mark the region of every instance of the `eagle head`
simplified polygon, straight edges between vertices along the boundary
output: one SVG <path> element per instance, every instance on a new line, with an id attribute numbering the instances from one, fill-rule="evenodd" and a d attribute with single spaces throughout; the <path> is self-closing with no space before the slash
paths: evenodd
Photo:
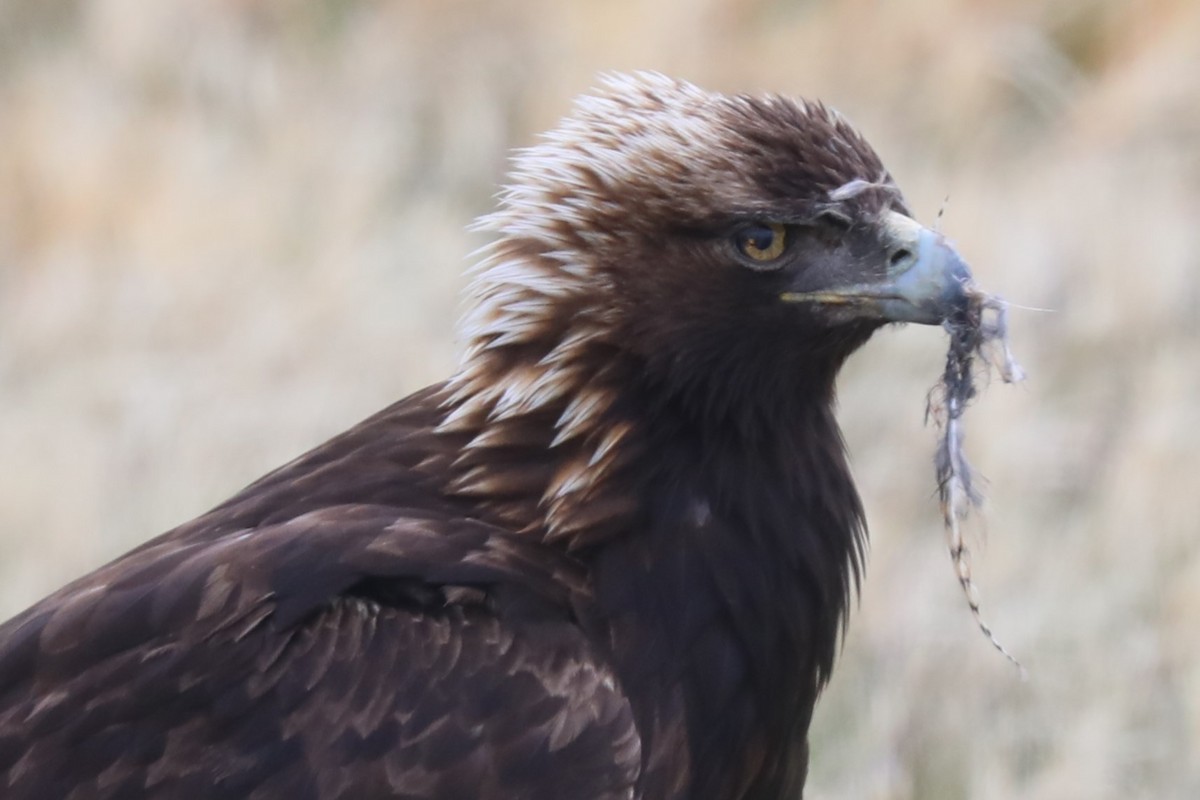
<path id="1" fill-rule="evenodd" d="M 663 408 L 705 430 L 735 430 L 748 436 L 776 437 L 806 398 L 829 403 L 835 374 L 846 357 L 886 322 L 940 323 L 965 301 L 966 266 L 942 236 L 912 221 L 899 191 L 875 151 L 842 116 L 822 104 L 777 96 L 723 95 L 656 74 L 612 75 L 538 144 L 519 153 L 498 210 L 477 224 L 498 237 L 484 252 L 473 286 L 474 308 L 465 318 L 466 357 L 450 388 L 443 431 L 470 431 L 478 448 L 531 440 L 533 418 L 548 420 L 549 448 L 586 441 L 586 460 L 595 468 L 638 421 L 605 416 L 624 396 L 626 407 Z M 594 485 L 594 479 L 560 478 L 551 487 Z"/>

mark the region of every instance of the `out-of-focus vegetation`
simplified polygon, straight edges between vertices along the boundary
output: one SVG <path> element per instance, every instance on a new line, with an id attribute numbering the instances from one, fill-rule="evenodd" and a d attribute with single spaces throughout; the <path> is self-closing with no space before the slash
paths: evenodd
<path id="1" fill-rule="evenodd" d="M 1192 798 L 1200 796 L 1200 5 L 1193 1 L 749 0 L 583 2 L 184 0 L 6 0 L 0 7 L 0 617 L 14 613 L 60 584 L 210 506 L 263 472 L 407 392 L 446 375 L 456 362 L 453 329 L 467 253 L 483 242 L 462 229 L 491 204 L 509 150 L 548 128 L 600 71 L 650 67 L 722 90 L 766 90 L 821 97 L 853 118 L 882 153 L 921 218 L 941 220 L 988 288 L 1037 311 L 1013 311 L 1014 344 L 1031 377 L 1021 387 L 990 386 L 968 419 L 968 451 L 990 479 L 987 546 L 977 548 L 976 573 L 997 635 L 1029 666 L 1025 683 L 972 626 L 943 548 L 930 462 L 935 434 L 922 426 L 923 405 L 946 348 L 938 330 L 883 332 L 843 375 L 841 413 L 872 524 L 872 562 L 836 675 L 815 720 L 812 798 Z"/>

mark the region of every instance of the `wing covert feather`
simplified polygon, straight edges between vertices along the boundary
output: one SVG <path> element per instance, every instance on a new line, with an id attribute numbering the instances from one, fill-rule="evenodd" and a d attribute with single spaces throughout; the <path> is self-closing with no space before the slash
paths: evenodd
<path id="1" fill-rule="evenodd" d="M 628 703 L 586 626 L 589 594 L 573 561 L 472 520 L 440 520 L 429 514 L 386 507 L 348 505 L 315 511 L 287 522 L 201 541 L 153 543 L 77 582 L 0 627 L 0 787 L 5 798 L 313 798 L 631 798 L 640 763 L 640 745 Z"/>

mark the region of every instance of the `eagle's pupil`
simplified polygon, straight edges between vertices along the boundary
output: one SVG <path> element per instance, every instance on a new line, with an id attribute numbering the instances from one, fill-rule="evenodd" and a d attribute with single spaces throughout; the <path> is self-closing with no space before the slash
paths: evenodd
<path id="1" fill-rule="evenodd" d="M 763 251 L 769 250 L 773 243 L 775 234 L 770 228 L 764 227 L 756 227 L 748 230 L 745 234 L 748 245 L 756 250 Z"/>

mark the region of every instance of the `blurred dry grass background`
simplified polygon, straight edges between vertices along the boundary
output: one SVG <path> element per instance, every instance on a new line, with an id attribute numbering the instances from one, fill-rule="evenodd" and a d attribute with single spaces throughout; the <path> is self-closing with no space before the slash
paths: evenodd
<path id="1" fill-rule="evenodd" d="M 1196 798 L 1200 792 L 1200 6 L 1192 0 L 968 1 L 613 0 L 607 3 L 319 0 L 0 0 L 0 619 L 60 584 L 210 506 L 258 475 L 407 392 L 446 375 L 455 363 L 453 328 L 467 252 L 482 243 L 462 228 L 490 205 L 509 150 L 551 126 L 600 71 L 651 67 L 722 90 L 767 90 L 821 97 L 850 115 L 875 144 L 926 221 L 951 197 L 943 223 L 988 287 L 1019 303 L 1054 311 L 1013 313 L 1014 343 L 1031 377 L 1020 387 L 991 386 L 968 420 L 969 452 L 990 479 L 989 540 L 975 558 L 986 614 L 1031 672 L 1024 683 L 972 627 L 947 561 L 932 490 L 933 432 L 922 427 L 923 401 L 946 349 L 938 330 L 881 333 L 843 375 L 841 414 L 873 528 L 870 570 L 837 673 L 815 720 L 812 798 Z"/>

